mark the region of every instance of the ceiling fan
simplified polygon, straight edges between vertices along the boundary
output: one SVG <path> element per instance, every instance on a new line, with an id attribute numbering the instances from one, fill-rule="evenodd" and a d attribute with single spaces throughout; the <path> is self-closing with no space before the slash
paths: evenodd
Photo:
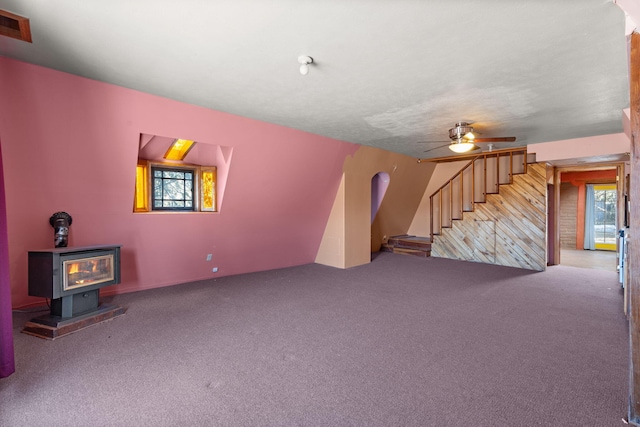
<path id="1" fill-rule="evenodd" d="M 466 122 L 457 122 L 453 128 L 449 129 L 449 137 L 451 141 L 449 144 L 434 148 L 426 151 L 430 151 L 447 146 L 456 153 L 464 153 L 480 148 L 474 144 L 479 143 L 490 143 L 490 149 L 493 143 L 502 142 L 514 142 L 517 137 L 504 137 L 484 138 L 476 137 L 474 130 L 470 123 Z"/>

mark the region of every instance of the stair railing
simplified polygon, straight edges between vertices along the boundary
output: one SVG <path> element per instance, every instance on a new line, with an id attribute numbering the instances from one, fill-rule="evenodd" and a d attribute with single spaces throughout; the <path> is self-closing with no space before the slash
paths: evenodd
<path id="1" fill-rule="evenodd" d="M 474 203 L 485 203 L 487 194 L 499 194 L 499 186 L 512 183 L 513 175 L 526 174 L 527 170 L 527 153 L 526 148 L 519 147 L 510 149 L 496 150 L 476 155 L 456 173 L 452 178 L 447 181 L 430 196 L 430 238 L 433 243 L 434 235 L 440 235 L 443 228 L 451 228 L 454 220 L 462 219 L 463 213 L 474 211 Z M 488 191 L 491 187 L 492 191 Z"/>

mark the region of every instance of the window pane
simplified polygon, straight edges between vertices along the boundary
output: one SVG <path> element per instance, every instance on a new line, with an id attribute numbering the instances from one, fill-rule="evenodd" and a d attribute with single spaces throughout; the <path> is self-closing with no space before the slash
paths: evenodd
<path id="1" fill-rule="evenodd" d="M 181 180 L 185 178 L 185 174 L 183 172 L 177 171 L 164 171 L 163 176 L 164 178 L 173 179 L 181 179 Z"/>
<path id="2" fill-rule="evenodd" d="M 163 209 L 194 210 L 192 191 L 194 185 L 193 180 L 194 175 L 193 171 L 156 167 L 154 170 L 154 181 L 153 204 L 154 209 Z"/>
<path id="3" fill-rule="evenodd" d="M 161 199 L 162 197 L 162 179 L 154 179 L 154 198 L 158 198 Z"/>
<path id="4" fill-rule="evenodd" d="M 148 173 L 148 168 L 146 163 L 139 163 L 136 168 L 135 200 L 134 209 L 135 212 L 145 212 L 149 210 L 148 183 L 147 185 Z"/>
<path id="5" fill-rule="evenodd" d="M 596 189 L 594 192 L 594 214 L 594 236 L 596 245 L 609 244 L 615 245 L 617 237 L 616 220 L 616 202 L 617 194 L 615 189 Z"/>
<path id="6" fill-rule="evenodd" d="M 184 181 L 172 180 L 164 180 L 164 194 L 163 199 L 170 199 L 174 200 L 179 199 L 184 199 Z"/>
<path id="7" fill-rule="evenodd" d="M 215 207 L 214 202 L 214 198 L 215 170 L 203 170 L 202 175 L 201 181 L 202 201 L 202 209 L 205 210 L 213 211 Z"/>

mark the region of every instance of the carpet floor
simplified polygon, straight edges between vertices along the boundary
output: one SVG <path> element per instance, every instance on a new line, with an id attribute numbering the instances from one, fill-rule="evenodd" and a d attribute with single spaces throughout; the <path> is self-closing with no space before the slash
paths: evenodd
<path id="1" fill-rule="evenodd" d="M 622 312 L 622 295 L 615 272 L 583 269 L 559 265 L 540 272 L 435 258 L 424 259 L 382 252 L 370 264 L 343 270 L 315 264 L 229 277 L 114 296 L 104 300 L 127 308 L 125 315 L 49 342 L 20 332 L 25 323 L 40 313 L 14 312 L 16 373 L 0 381 L 0 426 L 520 426 L 622 426 L 628 408 L 628 324 Z"/>

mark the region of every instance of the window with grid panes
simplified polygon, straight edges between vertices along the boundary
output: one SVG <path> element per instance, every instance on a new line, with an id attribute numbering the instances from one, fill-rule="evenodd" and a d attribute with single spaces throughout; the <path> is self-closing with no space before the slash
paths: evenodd
<path id="1" fill-rule="evenodd" d="M 155 166 L 151 168 L 152 174 L 152 201 L 151 199 L 152 210 L 179 210 L 192 211 L 195 209 L 194 196 L 194 178 L 196 171 L 191 169 L 162 167 Z"/>

